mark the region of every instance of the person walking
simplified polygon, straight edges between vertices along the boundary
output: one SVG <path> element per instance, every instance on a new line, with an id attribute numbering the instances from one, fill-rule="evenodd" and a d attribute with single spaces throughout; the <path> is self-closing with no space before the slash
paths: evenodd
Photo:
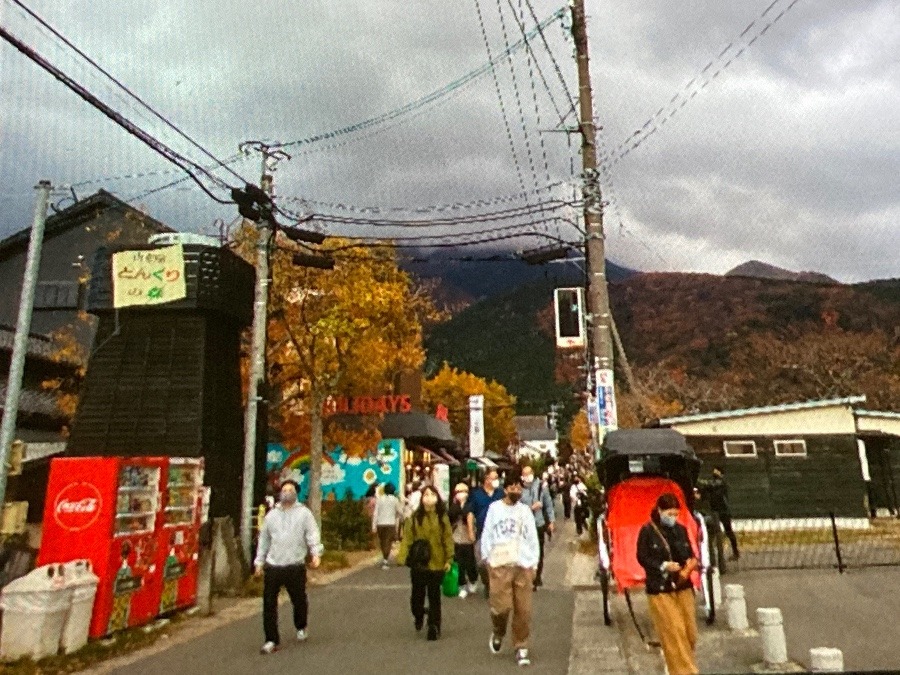
<path id="1" fill-rule="evenodd" d="M 469 487 L 464 483 L 460 483 L 455 486 L 452 500 L 448 509 L 449 520 L 453 529 L 454 557 L 459 567 L 459 597 L 463 599 L 475 592 L 478 578 L 478 571 L 475 554 L 475 538 L 474 517 L 466 508 L 469 496 Z"/>
<path id="2" fill-rule="evenodd" d="M 710 509 L 716 516 L 722 528 L 730 543 L 732 555 L 732 560 L 738 560 L 740 556 L 737 539 L 733 529 L 731 517 L 728 489 L 723 467 L 715 466 L 712 471 L 712 479 L 699 482 L 704 494 L 707 498 Z"/>
<path id="3" fill-rule="evenodd" d="M 671 493 L 665 493 L 658 498 L 650 519 L 640 530 L 637 545 L 637 557 L 646 574 L 646 590 L 651 617 L 661 644 L 669 675 L 693 675 L 699 672 L 696 663 L 697 630 L 694 591 L 691 575 L 699 564 L 689 540 L 686 528 L 677 521 L 681 509 L 677 497 Z"/>
<path id="4" fill-rule="evenodd" d="M 293 606 L 293 617 L 297 641 L 307 640 L 308 613 L 307 580 L 306 558 L 311 555 L 310 567 L 318 568 L 323 550 L 319 529 L 311 511 L 297 499 L 298 485 L 293 479 L 281 482 L 279 497 L 279 504 L 266 515 L 260 532 L 255 562 L 255 576 L 263 578 L 263 621 L 265 640 L 260 652 L 270 654 L 278 649 L 280 642 L 278 623 L 278 596 L 282 587 L 286 588 Z"/>
<path id="5" fill-rule="evenodd" d="M 539 546 L 539 560 L 533 584 L 535 590 L 542 585 L 542 577 L 545 543 L 545 538 L 554 531 L 555 513 L 551 492 L 545 481 L 535 478 L 533 468 L 525 465 L 522 470 L 522 477 L 523 493 L 521 501 L 531 509 L 534 518 L 538 536 Z"/>
<path id="6" fill-rule="evenodd" d="M 566 474 L 559 479 L 560 483 L 560 490 L 563 506 L 564 518 L 568 521 L 571 517 L 572 506 L 571 493 L 571 482 L 569 481 L 568 474 Z"/>
<path id="7" fill-rule="evenodd" d="M 489 599 L 492 628 L 489 644 L 491 653 L 496 654 L 500 653 L 511 613 L 512 617 L 512 635 L 516 661 L 521 666 L 530 665 L 529 642 L 532 610 L 533 582 L 540 555 L 537 531 L 531 509 L 520 501 L 523 490 L 520 482 L 520 472 L 511 469 L 505 476 L 505 493 L 503 499 L 492 503 L 488 509 L 481 539 L 481 550 L 488 567 L 490 579 L 490 594 Z"/>
<path id="8" fill-rule="evenodd" d="M 390 565 L 389 560 L 392 545 L 397 536 L 401 513 L 401 507 L 400 502 L 395 493 L 395 487 L 391 482 L 384 485 L 382 494 L 377 496 L 372 515 L 372 531 L 377 534 L 382 556 L 382 569 L 388 569 Z"/>
<path id="9" fill-rule="evenodd" d="M 570 496 L 576 528 L 576 534 L 580 537 L 585 528 L 588 516 L 587 501 L 587 489 L 585 484 L 579 476 L 572 484 L 570 490 Z"/>
<path id="10" fill-rule="evenodd" d="M 441 588 L 444 575 L 450 567 L 455 552 L 451 525 L 448 518 L 446 507 L 435 487 L 428 484 L 422 488 L 422 496 L 419 506 L 405 524 L 397 559 L 399 564 L 406 564 L 410 567 L 411 589 L 410 604 L 416 631 L 421 630 L 426 613 L 428 617 L 427 640 L 438 640 L 441 630 Z M 427 611 L 425 605 L 426 595 L 428 600 Z"/>
<path id="11" fill-rule="evenodd" d="M 500 488 L 499 473 L 494 469 L 489 469 L 485 474 L 481 485 L 471 491 L 467 505 L 467 509 L 472 513 L 475 525 L 476 547 L 476 558 L 480 575 L 483 583 L 485 597 L 489 597 L 490 580 L 483 554 L 480 549 L 480 542 L 487 513 L 490 506 L 493 502 L 500 500 L 504 497 L 504 490 Z"/>

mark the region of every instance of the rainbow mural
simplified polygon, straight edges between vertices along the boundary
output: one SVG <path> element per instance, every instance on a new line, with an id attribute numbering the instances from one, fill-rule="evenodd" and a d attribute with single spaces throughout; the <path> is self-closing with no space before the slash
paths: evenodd
<path id="1" fill-rule="evenodd" d="M 379 442 L 377 448 L 360 457 L 349 457 L 340 446 L 323 456 L 322 479 L 323 498 L 343 499 L 348 492 L 356 499 L 363 498 L 372 485 L 381 485 L 392 482 L 399 492 L 402 488 L 402 462 L 404 444 L 402 440 L 391 439 Z M 305 500 L 308 493 L 308 478 L 310 462 L 309 452 L 301 449 L 290 452 L 279 443 L 269 443 L 267 451 L 267 474 L 269 487 L 275 490 L 280 482 L 287 479 L 295 480 L 300 486 L 300 498 Z"/>

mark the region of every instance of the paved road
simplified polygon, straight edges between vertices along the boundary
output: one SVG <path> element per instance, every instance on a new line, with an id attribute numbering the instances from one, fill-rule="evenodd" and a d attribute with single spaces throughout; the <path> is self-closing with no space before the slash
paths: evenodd
<path id="1" fill-rule="evenodd" d="M 289 604 L 281 605 L 282 651 L 265 657 L 258 653 L 263 640 L 260 615 L 233 623 L 206 635 L 113 671 L 120 675 L 169 675 L 180 673 L 244 674 L 264 671 L 269 674 L 304 672 L 328 673 L 437 673 L 494 674 L 518 671 L 508 639 L 501 654 L 493 657 L 488 650 L 490 627 L 487 604 L 483 597 L 444 599 L 442 638 L 430 643 L 414 631 L 408 605 L 408 570 L 399 567 L 386 571 L 371 566 L 329 586 L 310 589 L 310 639 L 301 645 L 285 638 L 293 634 Z M 548 584 L 535 595 L 532 646 L 533 665 L 528 672 L 562 674 L 568 671 L 571 642 L 574 593 L 565 584 L 567 542 L 556 540 L 550 544 L 545 579 Z"/>
<path id="2" fill-rule="evenodd" d="M 723 575 L 723 583 L 738 583 L 744 585 L 750 622 L 755 624 L 755 608 L 760 607 L 777 607 L 782 610 L 789 654 L 792 659 L 808 667 L 808 655 L 810 647 L 835 647 L 843 650 L 845 670 L 895 670 L 900 668 L 900 648 L 898 644 L 897 618 L 900 614 L 900 567 L 849 570 L 843 574 L 830 570 L 812 570 L 749 572 Z"/>

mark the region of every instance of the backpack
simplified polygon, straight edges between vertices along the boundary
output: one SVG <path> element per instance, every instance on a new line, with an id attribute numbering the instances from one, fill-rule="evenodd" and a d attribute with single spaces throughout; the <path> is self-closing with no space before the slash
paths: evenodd
<path id="1" fill-rule="evenodd" d="M 413 535 L 414 539 L 409 549 L 406 560 L 406 565 L 413 569 L 422 569 L 427 567 L 431 558 L 431 545 L 427 539 L 416 538 L 415 532 L 416 528 L 415 519 L 414 515 L 412 519 Z"/>

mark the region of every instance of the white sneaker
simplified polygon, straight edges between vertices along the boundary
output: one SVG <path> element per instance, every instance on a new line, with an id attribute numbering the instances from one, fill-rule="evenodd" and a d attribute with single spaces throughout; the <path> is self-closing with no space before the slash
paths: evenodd
<path id="1" fill-rule="evenodd" d="M 307 640 L 308 636 L 307 630 L 303 629 L 305 630 L 298 630 L 297 633 L 297 641 L 303 642 L 303 641 Z"/>
<path id="2" fill-rule="evenodd" d="M 468 594 L 467 590 L 463 588 L 461 588 L 458 593 L 458 597 L 462 599 L 466 598 Z"/>
<path id="3" fill-rule="evenodd" d="M 260 650 L 262 654 L 271 654 L 277 650 L 277 646 L 274 642 L 268 641 L 264 643 L 264 644 Z"/>
<path id="4" fill-rule="evenodd" d="M 531 665 L 531 663 L 527 649 L 521 648 L 516 651 L 516 658 L 518 666 L 527 666 Z"/>
<path id="5" fill-rule="evenodd" d="M 471 583 L 467 584 L 466 589 L 469 594 L 475 594 L 477 590 L 477 584 L 475 583 Z"/>
<path id="6" fill-rule="evenodd" d="M 489 648 L 492 654 L 496 655 L 500 653 L 502 646 L 502 638 L 497 638 L 492 632 L 489 642 Z"/>

